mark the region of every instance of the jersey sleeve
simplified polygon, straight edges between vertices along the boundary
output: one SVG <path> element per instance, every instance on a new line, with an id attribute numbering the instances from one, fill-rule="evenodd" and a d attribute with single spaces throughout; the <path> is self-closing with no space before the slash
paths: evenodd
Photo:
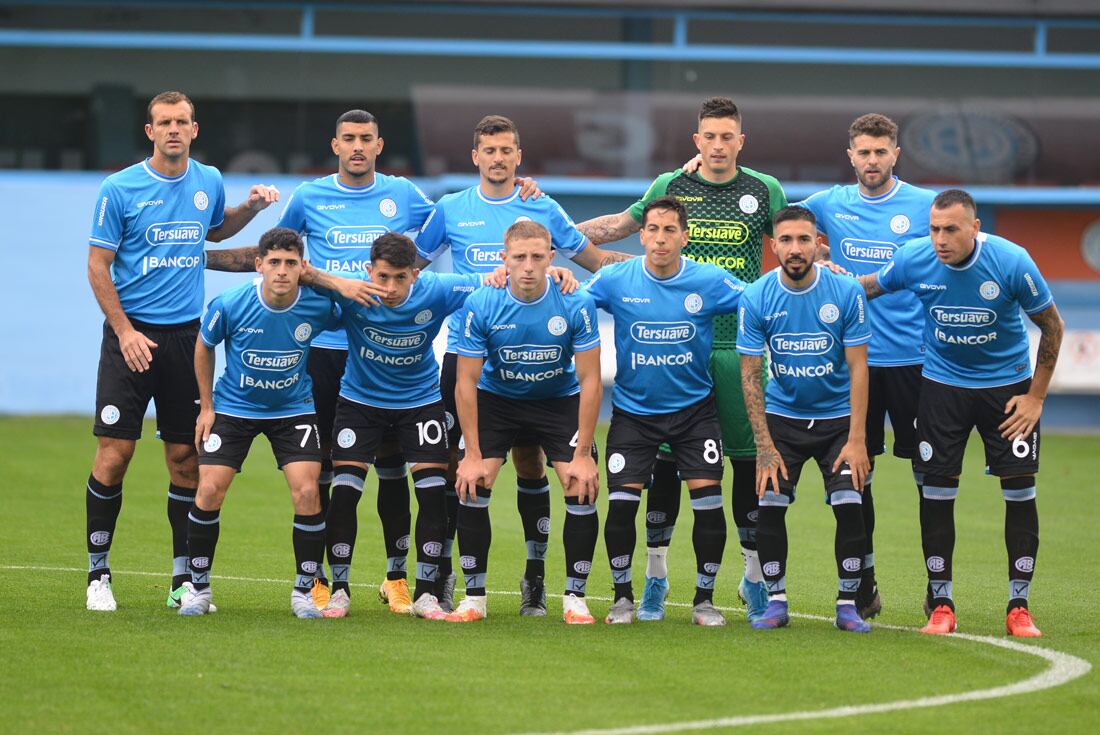
<path id="1" fill-rule="evenodd" d="M 205 344 L 211 348 L 224 341 L 227 335 L 226 326 L 227 319 L 224 313 L 224 302 L 220 295 L 209 301 L 200 331 L 200 337 Z"/>
<path id="2" fill-rule="evenodd" d="M 408 190 L 407 203 L 411 228 L 407 234 L 415 243 L 437 215 L 437 208 L 435 203 L 416 185 L 406 180 Z"/>
<path id="3" fill-rule="evenodd" d="M 729 314 L 737 312 L 745 287 L 744 283 L 717 266 L 710 266 L 707 271 L 711 271 L 710 297 L 714 305 L 714 311 L 719 314 Z"/>
<path id="4" fill-rule="evenodd" d="M 758 307 L 751 294 L 747 294 L 740 300 L 739 313 L 739 324 L 736 347 L 737 351 L 742 354 L 758 356 L 764 354 L 765 337 Z"/>
<path id="5" fill-rule="evenodd" d="M 876 279 L 879 286 L 884 292 L 893 292 L 906 289 L 904 274 L 905 269 L 913 244 L 908 244 L 896 250 L 891 260 L 879 269 L 876 274 Z"/>
<path id="6" fill-rule="evenodd" d="M 117 189 L 111 181 L 107 180 L 101 185 L 93 215 L 89 244 L 95 247 L 99 247 L 114 251 L 118 249 L 122 239 L 124 224 L 124 204 Z"/>
<path id="7" fill-rule="evenodd" d="M 674 171 L 659 175 L 639 200 L 632 205 L 629 209 L 630 216 L 637 222 L 641 222 L 643 210 L 648 203 L 654 199 L 666 194 L 669 182 L 677 176 L 680 172 Z"/>
<path id="8" fill-rule="evenodd" d="M 788 205 L 788 201 L 785 192 L 778 180 L 774 177 L 767 175 L 761 175 L 769 191 L 770 213 L 765 228 L 766 233 L 770 236 L 773 234 L 773 219 L 775 214 Z"/>
<path id="9" fill-rule="evenodd" d="M 327 331 L 332 330 L 338 330 L 343 327 L 342 314 L 342 307 L 333 299 L 326 315 L 323 329 Z"/>
<path id="10" fill-rule="evenodd" d="M 581 293 L 574 306 L 572 322 L 572 341 L 574 353 L 586 351 L 600 345 L 600 339 L 595 302 L 589 295 Z"/>
<path id="11" fill-rule="evenodd" d="M 581 284 L 585 291 L 592 299 L 596 306 L 609 311 L 609 306 L 610 302 L 606 274 L 599 272 Z"/>
<path id="12" fill-rule="evenodd" d="M 475 307 L 481 303 L 482 299 L 475 299 L 474 309 L 466 309 L 462 315 L 462 326 L 458 334 L 455 345 L 457 354 L 469 357 L 486 357 L 488 353 L 486 336 L 483 321 L 479 314 L 482 310 Z"/>
<path id="13" fill-rule="evenodd" d="M 557 202 L 547 196 L 540 197 L 540 201 L 545 200 L 544 206 L 548 207 L 547 216 L 547 221 L 553 247 L 564 257 L 571 259 L 581 252 L 588 244 L 588 238 L 578 230 L 573 220 Z"/>
<path id="14" fill-rule="evenodd" d="M 871 335 L 865 296 L 862 287 L 850 282 L 845 284 L 846 301 L 844 305 L 844 326 L 843 343 L 845 347 L 855 346 L 868 343 L 871 339 Z"/>
<path id="15" fill-rule="evenodd" d="M 1025 312 L 1030 315 L 1046 309 L 1053 303 L 1053 297 L 1047 284 L 1029 253 L 1021 248 L 1018 256 L 1014 283 L 1016 299 Z"/>
<path id="16" fill-rule="evenodd" d="M 822 222 L 825 207 L 829 194 L 829 190 L 823 190 L 813 194 L 805 199 L 793 205 L 802 207 L 810 211 L 815 216 L 817 230 L 822 233 L 826 232 Z"/>
<path id="17" fill-rule="evenodd" d="M 438 274 L 438 281 L 443 293 L 445 311 L 449 314 L 461 308 L 475 291 L 482 286 L 483 274 L 477 273 L 470 274 Z"/>
<path id="18" fill-rule="evenodd" d="M 280 216 L 276 226 L 288 228 L 293 230 L 301 234 L 306 234 L 306 226 L 305 209 L 303 201 L 302 191 L 304 184 L 295 190 L 286 204 Z"/>
<path id="19" fill-rule="evenodd" d="M 423 226 L 419 235 L 415 240 L 418 255 L 428 261 L 434 261 L 450 244 L 447 236 L 444 211 L 445 207 L 444 201 L 435 203 L 433 213 Z"/>
<path id="20" fill-rule="evenodd" d="M 213 196 L 209 208 L 211 213 L 210 216 L 209 229 L 217 229 L 224 224 L 226 203 L 224 183 L 223 177 L 220 171 L 213 169 Z"/>

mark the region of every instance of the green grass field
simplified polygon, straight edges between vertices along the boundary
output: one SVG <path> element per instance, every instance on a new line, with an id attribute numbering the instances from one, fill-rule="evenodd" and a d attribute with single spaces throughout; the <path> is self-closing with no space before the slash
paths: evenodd
<path id="1" fill-rule="evenodd" d="M 837 720 L 803 713 L 880 704 L 1007 686 L 1040 674 L 1051 665 L 1041 658 L 974 640 L 919 636 L 924 583 L 914 489 L 904 463 L 888 458 L 876 470 L 876 559 L 885 608 L 871 636 L 841 634 L 828 620 L 798 616 L 787 631 L 751 631 L 735 597 L 741 564 L 732 527 L 715 602 L 730 609 L 727 628 L 701 629 L 690 625 L 688 607 L 695 575 L 686 498 L 670 557 L 673 608 L 661 623 L 567 627 L 560 622 L 562 504 L 556 499 L 548 578 L 550 616 L 524 620 L 517 615 L 523 545 L 509 471 L 502 475 L 493 503 L 494 540 L 489 569 L 489 619 L 480 624 L 456 625 L 395 617 L 376 601 L 376 586 L 385 569 L 372 479 L 362 502 L 351 615 L 343 620 L 298 621 L 289 612 L 292 561 L 290 497 L 262 438 L 226 499 L 214 576 L 215 616 L 182 619 L 164 605 L 171 556 L 165 509 L 166 477 L 157 441 L 142 441 L 125 485 L 124 503 L 111 560 L 119 609 L 114 615 L 85 611 L 84 485 L 95 444 L 87 418 L 0 418 L 3 478 L 0 584 L 0 689 L 9 705 L 0 732 L 284 732 L 300 727 L 323 733 L 379 731 L 511 733 L 659 726 L 630 732 L 674 732 L 673 724 L 701 720 L 696 729 L 722 730 L 715 719 L 800 713 L 797 719 L 752 725 L 760 732 L 1097 732 L 1100 727 L 1100 685 L 1095 671 L 1057 687 L 1005 697 L 857 714 Z M 1032 644 L 1100 664 L 1100 592 L 1097 588 L 1100 456 L 1096 437 L 1044 437 L 1040 498 L 1042 541 L 1031 606 L 1045 637 Z M 1003 504 L 996 481 L 983 476 L 977 438 L 973 436 L 957 509 L 955 584 L 961 632 L 1003 640 L 1006 565 L 1003 544 Z M 791 555 L 788 583 L 793 613 L 831 617 L 835 587 L 832 515 L 821 501 L 820 475 L 808 468 L 789 518 Z M 609 604 L 610 580 L 601 537 L 589 586 L 593 614 L 602 617 Z M 640 596 L 645 551 L 641 544 L 634 575 Z"/>

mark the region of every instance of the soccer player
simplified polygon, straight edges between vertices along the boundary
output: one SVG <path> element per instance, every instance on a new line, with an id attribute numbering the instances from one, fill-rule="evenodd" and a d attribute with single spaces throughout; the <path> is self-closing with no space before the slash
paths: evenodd
<path id="1" fill-rule="evenodd" d="M 239 232 L 257 213 L 279 198 L 276 188 L 254 185 L 245 203 L 226 208 L 221 172 L 190 158 L 188 151 L 199 130 L 190 98 L 174 90 L 156 95 L 148 105 L 145 133 L 153 145 L 152 156 L 109 177 L 102 183 L 93 213 L 88 260 L 88 281 L 105 316 L 96 390 L 96 456 L 86 484 L 86 535 L 89 565 L 86 605 L 88 610 L 115 611 L 116 603 L 111 587 L 109 555 L 122 502 L 123 479 L 142 431 L 142 420 L 150 399 L 155 402 L 158 434 L 162 441 L 169 478 L 167 510 L 172 533 L 173 567 L 167 606 L 178 607 L 187 573 L 187 514 L 194 500 L 198 473 L 193 437 L 199 397 L 192 362 L 203 298 L 204 241 L 221 241 Z"/>
<path id="2" fill-rule="evenodd" d="M 770 629 L 789 625 L 786 579 L 788 538 L 785 520 L 804 462 L 814 458 L 823 474 L 826 497 L 836 519 L 835 550 L 838 579 L 835 626 L 843 631 L 867 633 L 872 627 L 859 616 L 855 603 L 861 578 L 865 533 L 860 509 L 861 491 L 870 467 L 865 439 L 868 384 L 867 345 L 870 339 L 864 296 L 856 281 L 815 264 L 817 238 L 815 216 L 807 208 L 785 207 L 774 218 L 774 250 L 780 266 L 745 289 L 741 302 L 738 338 L 744 395 L 757 445 L 757 491 L 760 508 L 756 527 L 759 555 L 770 599 L 764 615 L 750 622 L 753 628 Z M 757 379 L 765 346 L 770 351 L 772 378 L 763 392 Z"/>
<path id="3" fill-rule="evenodd" d="M 712 604 L 715 580 L 721 563 L 726 537 L 726 523 L 722 507 L 722 440 L 712 378 L 708 368 L 716 315 L 735 313 L 745 284 L 715 265 L 698 263 L 680 255 L 688 240 L 689 223 L 685 206 L 669 195 L 651 200 L 643 208 L 641 238 L 646 256 L 603 269 L 585 286 L 597 305 L 614 316 L 617 368 L 613 390 L 613 412 L 605 450 L 609 490 L 605 540 L 612 573 L 615 600 L 606 617 L 606 623 L 632 623 L 635 618 L 631 565 L 636 539 L 635 520 L 644 484 L 650 480 L 658 447 L 666 442 L 687 485 L 695 518 L 693 540 L 697 562 L 697 579 L 692 614 L 693 623 L 709 626 L 726 624 L 723 616 Z"/>
<path id="4" fill-rule="evenodd" d="M 935 192 L 914 186 L 892 175 L 900 153 L 897 123 L 880 114 L 868 114 L 859 117 L 850 125 L 848 155 L 859 183 L 832 187 L 812 195 L 799 204 L 815 214 L 818 229 L 829 237 L 829 258 L 852 274 L 863 275 L 875 272 L 889 261 L 896 249 L 917 238 L 927 236 L 929 211 Z M 866 620 L 880 613 L 881 601 L 875 576 L 873 537 L 875 519 L 872 486 L 876 455 L 886 452 L 884 424 L 888 413 L 894 433 L 893 455 L 911 461 L 915 455 L 916 416 L 925 346 L 917 336 L 923 334 L 924 318 L 918 297 L 904 290 L 871 301 L 867 312 L 872 336 L 867 351 L 869 370 L 869 391 L 866 434 L 871 469 L 862 493 L 862 509 L 867 546 L 863 556 L 862 578 L 857 599 L 857 610 Z M 922 478 L 914 474 L 919 496 Z"/>
<path id="5" fill-rule="evenodd" d="M 412 476 L 419 509 L 416 525 L 416 580 L 410 612 L 419 617 L 441 619 L 444 615 L 436 593 L 445 526 L 444 487 L 449 455 L 444 407 L 440 394 L 433 341 L 445 321 L 482 282 L 482 274 L 439 274 L 419 271 L 415 266 L 416 248 L 411 239 L 398 233 L 386 233 L 374 241 L 366 274 L 383 292 L 380 306 L 368 307 L 341 298 L 342 318 L 350 347 L 334 418 L 334 478 L 327 516 L 328 528 L 326 543 L 333 576 L 332 596 L 323 612 L 326 617 L 345 617 L 350 606 L 349 575 L 357 532 L 356 510 L 369 464 L 373 463 L 384 436 L 397 435 L 402 454 L 412 463 Z M 327 286 L 326 274 L 317 274 L 319 285 Z"/>
<path id="6" fill-rule="evenodd" d="M 906 289 L 917 295 L 925 312 L 924 340 L 926 349 L 917 420 L 918 457 L 914 469 L 924 475 L 920 516 L 922 540 L 932 611 L 922 633 L 949 634 L 957 625 L 952 589 L 952 558 L 955 538 L 954 511 L 965 448 L 971 429 L 976 427 L 984 443 L 988 473 L 999 478 L 1005 503 L 1005 540 L 1008 557 L 1009 583 L 1006 628 L 1011 636 L 1040 637 L 1027 605 L 1039 542 L 1035 478 L 1039 465 L 1039 421 L 1065 328 L 1046 283 L 1025 249 L 1000 237 L 981 232 L 974 201 L 967 192 L 953 188 L 937 194 L 930 210 L 929 237 L 915 240 L 895 252 L 893 259 L 876 273 L 859 277 L 869 298 Z M 1031 369 L 1028 339 L 1020 312 L 1022 308 L 1041 331 L 1034 374 Z"/>
<path id="7" fill-rule="evenodd" d="M 740 165 L 737 160 L 745 141 L 739 108 L 729 98 L 717 97 L 704 100 L 693 140 L 700 153 L 698 171 L 690 174 L 680 170 L 660 175 L 641 199 L 622 213 L 600 217 L 577 225 L 594 243 L 600 244 L 620 239 L 640 230 L 645 204 L 667 194 L 681 201 L 688 211 L 688 242 L 683 254 L 694 261 L 715 264 L 744 283 L 752 283 L 760 275 L 763 235 L 771 233 L 772 215 L 788 203 L 777 179 Z M 756 506 L 754 457 L 755 447 L 742 399 L 739 359 L 736 349 L 737 319 L 733 314 L 717 317 L 710 363 L 725 451 L 733 467 L 732 506 L 746 569 L 738 589 L 752 619 L 763 612 L 767 599 L 756 552 L 755 529 Z M 648 499 L 646 518 L 648 557 L 645 592 L 637 617 L 643 620 L 658 620 L 664 617 L 664 600 L 668 594 L 666 555 L 680 507 L 680 478 L 676 464 L 664 453 L 656 462 Z"/>
<path id="8" fill-rule="evenodd" d="M 233 478 L 239 472 L 256 435 L 263 434 L 269 439 L 278 465 L 286 477 L 294 505 L 293 536 L 296 576 L 290 602 L 293 613 L 299 618 L 321 618 L 310 594 L 316 569 L 322 561 L 325 524 L 319 502 L 320 443 L 305 360 L 314 336 L 339 324 L 339 312 L 331 297 L 300 286 L 304 247 L 296 232 L 276 227 L 261 236 L 255 267 L 262 277 L 227 290 L 210 302 L 193 353 L 200 398 L 200 410 L 193 437 L 199 452 L 199 486 L 189 514 L 187 543 L 191 581 L 185 582 L 179 614 L 189 616 L 212 612 L 210 578 L 220 527 L 220 509 Z M 214 387 L 215 346 L 225 342 L 226 370 Z"/>
<path id="9" fill-rule="evenodd" d="M 465 451 L 457 470 L 456 487 L 459 500 L 457 527 L 467 595 L 446 620 L 465 623 L 486 618 L 485 583 L 491 528 L 488 508 L 493 485 L 508 452 L 520 436 L 536 441 L 544 450 L 563 485 L 567 513 L 563 532 L 566 566 L 563 618 L 569 624 L 594 624 L 585 600 L 586 584 L 599 531 L 595 504 L 599 481 L 592 443 L 602 395 L 598 323 L 594 302 L 583 291 L 566 295 L 557 290 L 547 272 L 553 255 L 550 232 L 537 222 L 522 220 L 511 225 L 504 234 L 504 264 L 509 276 L 505 289 L 483 289 L 467 300 L 463 325 L 456 344 L 459 353 L 455 394 Z"/>
<path id="10" fill-rule="evenodd" d="M 427 232 L 416 242 L 425 266 L 449 248 L 456 273 L 482 273 L 492 271 L 502 263 L 504 233 L 513 222 L 530 219 L 544 226 L 550 233 L 554 249 L 592 273 L 607 264 L 630 258 L 626 254 L 600 249 L 582 234 L 559 204 L 547 196 L 525 200 L 514 179 L 522 158 L 518 128 L 512 120 L 494 115 L 482 118 L 474 129 L 471 157 L 480 174 L 479 185 L 442 197 L 437 205 L 440 228 Z M 517 476 L 517 502 L 526 541 L 527 561 L 524 576 L 520 579 L 521 615 L 541 616 L 546 614 L 545 593 L 543 581 L 550 526 L 549 486 L 544 470 L 545 461 L 532 437 L 522 436 L 516 438 L 512 456 Z M 442 392 L 449 416 L 452 448 L 458 444 L 459 426 L 453 419 L 456 414 L 454 391 L 457 361 L 456 339 L 462 328 L 460 313 L 449 322 L 448 342 L 441 375 Z M 442 577 L 446 588 L 440 593 L 445 608 L 452 605 L 454 580 L 451 570 L 451 548 L 458 509 L 457 496 L 448 488 L 448 538 L 444 551 Z"/>

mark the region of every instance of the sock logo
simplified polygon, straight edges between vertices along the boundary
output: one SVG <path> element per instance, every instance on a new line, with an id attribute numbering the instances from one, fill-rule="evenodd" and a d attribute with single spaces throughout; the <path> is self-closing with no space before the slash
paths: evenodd
<path id="1" fill-rule="evenodd" d="M 613 557 L 610 562 L 613 568 L 622 569 L 628 567 L 631 562 L 631 556 L 628 554 Z"/>
<path id="2" fill-rule="evenodd" d="M 108 531 L 95 531 L 89 535 L 89 540 L 92 545 L 99 546 L 106 545 L 109 541 L 112 534 Z"/>
<path id="3" fill-rule="evenodd" d="M 207 569 L 210 565 L 210 561 L 209 557 L 201 556 L 203 557 L 193 557 L 190 562 L 192 568 L 197 569 Z"/>
<path id="4" fill-rule="evenodd" d="M 410 537 L 406 534 L 398 539 L 395 545 L 398 550 L 405 551 L 409 550 L 410 544 Z"/>
<path id="5" fill-rule="evenodd" d="M 338 445 L 342 448 L 350 448 L 356 443 L 356 433 L 351 428 L 345 428 L 338 433 L 337 440 Z"/>
<path id="6" fill-rule="evenodd" d="M 465 570 L 474 569 L 477 565 L 477 561 L 475 557 L 467 555 L 460 556 L 460 566 Z"/>
<path id="7" fill-rule="evenodd" d="M 750 511 L 747 515 L 747 519 L 753 523 L 757 523 L 759 513 L 759 509 Z"/>
<path id="8" fill-rule="evenodd" d="M 315 561 L 305 561 L 300 564 L 302 573 L 308 575 L 312 575 L 316 573 L 318 569 L 318 563 Z"/>
<path id="9" fill-rule="evenodd" d="M 765 575 L 774 577 L 780 574 L 781 570 L 780 562 L 772 561 L 766 563 L 762 566 L 762 570 Z"/>
<path id="10" fill-rule="evenodd" d="M 720 568 L 720 563 L 708 562 L 703 565 L 704 571 L 708 574 L 717 574 Z"/>
<path id="11" fill-rule="evenodd" d="M 843 560 L 841 565 L 844 570 L 850 572 L 855 572 L 860 570 L 862 566 L 862 560 L 857 557 L 851 557 Z"/>
<path id="12" fill-rule="evenodd" d="M 431 541 L 423 544 L 422 549 L 427 556 L 436 557 L 440 556 L 442 552 L 442 542 Z"/>
<path id="13" fill-rule="evenodd" d="M 926 564 L 929 571 L 938 573 L 944 571 L 946 564 L 944 559 L 939 556 L 932 556 L 927 558 Z"/>
<path id="14" fill-rule="evenodd" d="M 660 511 L 651 511 L 646 513 L 646 522 L 658 524 L 666 522 L 667 518 L 667 514 Z"/>
<path id="15" fill-rule="evenodd" d="M 591 570 L 592 565 L 590 561 L 578 561 L 573 564 L 574 571 L 580 574 L 589 574 Z"/>
<path id="16" fill-rule="evenodd" d="M 351 554 L 351 545 L 347 543 L 336 543 L 331 548 L 332 555 L 343 558 L 349 557 Z"/>
<path id="17" fill-rule="evenodd" d="M 540 517 L 537 522 L 537 528 L 539 532 L 545 534 L 549 534 L 551 527 L 551 522 L 549 517 Z"/>
<path id="18" fill-rule="evenodd" d="M 115 405 L 107 405 L 102 410 L 100 416 L 104 424 L 112 425 L 118 422 L 120 418 L 120 411 Z"/>
<path id="19" fill-rule="evenodd" d="M 619 453 L 613 453 L 608 457 L 607 466 L 608 471 L 613 474 L 621 472 L 624 468 L 626 463 L 623 455 Z"/>
<path id="20" fill-rule="evenodd" d="M 1034 570 L 1034 558 L 1030 556 L 1025 556 L 1017 559 L 1014 564 L 1015 568 L 1021 572 L 1030 573 Z"/>

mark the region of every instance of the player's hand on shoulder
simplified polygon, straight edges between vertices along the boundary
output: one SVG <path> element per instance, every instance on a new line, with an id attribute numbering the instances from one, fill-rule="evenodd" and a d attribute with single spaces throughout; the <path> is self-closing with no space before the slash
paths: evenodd
<path id="1" fill-rule="evenodd" d="M 118 335 L 120 351 L 129 369 L 135 372 L 144 372 L 149 369 L 153 358 L 152 352 L 158 345 L 136 329 L 131 329 Z"/>
<path id="2" fill-rule="evenodd" d="M 819 259 L 817 262 L 822 266 L 826 268 L 836 275 L 854 275 L 841 266 L 830 260 L 826 259 Z"/>
<path id="3" fill-rule="evenodd" d="M 382 304 L 377 297 L 385 295 L 386 290 L 372 281 L 334 277 L 338 293 L 345 298 L 356 302 L 369 308 Z"/>
<path id="4" fill-rule="evenodd" d="M 1010 441 L 1031 434 L 1041 415 L 1043 406 L 1043 400 L 1027 393 L 1011 397 L 1006 405 L 1005 410 L 1007 417 L 998 427 L 1003 438 Z"/>
<path id="5" fill-rule="evenodd" d="M 508 272 L 503 264 L 497 266 L 493 271 L 485 276 L 485 284 L 495 288 L 504 288 L 507 284 L 508 276 Z"/>
<path id="6" fill-rule="evenodd" d="M 548 273 L 556 284 L 558 284 L 562 293 L 566 294 L 570 294 L 575 292 L 579 286 L 579 282 L 570 269 L 558 266 L 552 266 L 548 268 Z"/>
<path id="7" fill-rule="evenodd" d="M 279 192 L 277 188 L 273 186 L 257 184 L 251 187 L 246 204 L 249 209 L 255 211 L 261 211 L 279 200 Z"/>
<path id="8" fill-rule="evenodd" d="M 834 473 L 846 463 L 850 469 L 853 488 L 859 492 L 862 492 L 866 478 L 870 472 L 870 461 L 866 449 L 865 441 L 854 442 L 850 441 L 844 445 L 833 464 L 832 469 Z"/>
<path id="9" fill-rule="evenodd" d="M 684 163 L 681 169 L 684 173 L 693 173 L 701 167 L 702 161 L 702 154 L 697 154 L 692 158 Z"/>
<path id="10" fill-rule="evenodd" d="M 212 408 L 201 409 L 196 421 L 195 442 L 196 450 L 201 451 L 202 446 L 208 439 L 215 421 L 215 412 Z"/>
<path id="11" fill-rule="evenodd" d="M 520 188 L 519 196 L 521 200 L 526 201 L 530 199 L 534 200 L 540 198 L 543 194 L 536 179 L 529 177 L 516 177 L 515 182 Z"/>

